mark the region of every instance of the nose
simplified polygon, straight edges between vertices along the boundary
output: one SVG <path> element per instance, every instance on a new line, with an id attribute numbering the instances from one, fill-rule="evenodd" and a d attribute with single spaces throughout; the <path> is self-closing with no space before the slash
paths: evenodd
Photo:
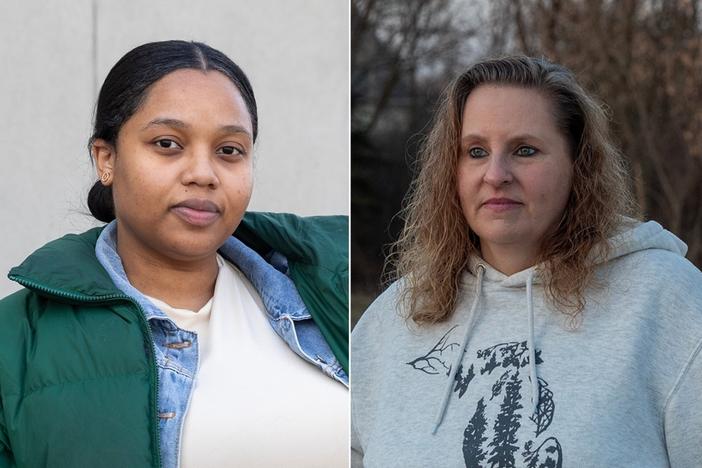
<path id="1" fill-rule="evenodd" d="M 498 154 L 493 154 L 488 161 L 483 178 L 484 182 L 490 185 L 497 187 L 511 183 L 513 181 L 513 177 L 511 165 L 508 155 Z"/>
<path id="2" fill-rule="evenodd" d="M 216 162 L 209 148 L 193 148 L 185 158 L 185 166 L 182 172 L 182 183 L 185 185 L 196 185 L 213 189 L 219 186 L 220 182 L 218 178 L 215 166 Z"/>

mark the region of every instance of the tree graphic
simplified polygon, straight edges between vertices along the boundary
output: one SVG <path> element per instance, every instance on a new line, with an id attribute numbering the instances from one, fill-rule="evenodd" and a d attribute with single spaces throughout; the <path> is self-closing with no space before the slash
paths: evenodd
<path id="1" fill-rule="evenodd" d="M 457 324 L 448 330 L 439 340 L 430 351 L 426 354 L 407 363 L 409 365 L 416 369 L 431 375 L 443 374 L 450 375 L 450 366 L 444 353 L 452 351 L 454 347 L 460 347 L 459 343 L 453 342 L 447 344 L 450 333 L 457 327 Z"/>
<path id="2" fill-rule="evenodd" d="M 513 342 L 501 343 L 485 349 L 478 350 L 477 357 L 484 360 L 485 364 L 480 370 L 480 374 L 490 374 L 496 369 L 500 367 L 506 369 L 513 367 L 520 368 L 527 366 L 529 363 L 529 356 L 527 342 Z M 536 350 L 536 365 L 544 363 L 540 356 L 540 350 Z"/>
<path id="3" fill-rule="evenodd" d="M 464 461 L 467 467 L 488 466 L 492 468 L 515 467 L 519 444 L 524 446 L 520 462 L 526 463 L 528 468 L 562 468 L 562 449 L 557 437 L 548 437 L 534 450 L 535 440 L 528 440 L 525 444 L 516 438 L 522 422 L 522 416 L 518 411 L 523 409 L 521 390 L 520 369 L 528 366 L 530 358 L 526 341 L 518 342 L 503 342 L 487 348 L 477 349 L 476 358 L 466 369 L 467 363 L 458 365 L 452 390 L 461 400 L 472 382 L 484 380 L 486 375 L 492 375 L 501 372 L 500 377 L 493 382 L 490 393 L 484 395 L 478 402 L 474 413 L 464 431 L 463 448 Z M 459 345 L 450 336 L 457 326 L 453 325 L 427 353 L 407 363 L 415 369 L 431 375 L 449 375 L 451 367 L 448 357 Z M 533 429 L 536 439 L 545 434 L 554 418 L 555 406 L 554 395 L 546 381 L 538 378 L 539 399 L 535 414 L 526 415 L 533 424 Z M 535 365 L 542 365 L 541 350 L 535 349 Z M 502 397 L 498 415 L 492 420 L 493 408 Z M 484 443 L 492 438 L 484 449 Z M 492 431 L 487 427 L 492 423 Z M 479 387 L 471 391 L 477 392 Z"/>
<path id="4" fill-rule="evenodd" d="M 453 392 L 459 392 L 459 399 L 464 395 L 466 391 L 469 384 L 475 376 L 474 367 L 472 363 L 470 366 L 466 374 L 463 376 L 463 366 L 462 364 L 458 367 L 455 378 L 456 383 Z"/>
<path id="5" fill-rule="evenodd" d="M 481 447 L 483 442 L 488 438 L 483 436 L 486 429 L 487 423 L 484 412 L 486 406 L 482 397 L 477 404 L 476 410 L 464 432 L 463 450 L 464 460 L 467 468 L 479 468 L 486 456 Z"/>
<path id="6" fill-rule="evenodd" d="M 518 448 L 516 434 L 520 426 L 519 420 L 522 418 L 516 411 L 524 407 L 520 403 L 521 396 L 520 392 L 521 388 L 521 382 L 519 379 L 519 372 L 516 372 L 506 384 L 505 396 L 502 403 L 493 428 L 495 433 L 493 440 L 488 445 L 494 449 L 490 452 L 491 457 L 487 460 L 490 464 L 491 468 L 512 468 L 516 466 L 514 455 Z"/>
<path id="7" fill-rule="evenodd" d="M 492 395 L 490 399 L 491 400 L 496 397 L 501 393 L 503 388 L 509 377 L 511 375 L 509 370 L 504 372 L 500 378 L 493 384 L 492 389 Z"/>

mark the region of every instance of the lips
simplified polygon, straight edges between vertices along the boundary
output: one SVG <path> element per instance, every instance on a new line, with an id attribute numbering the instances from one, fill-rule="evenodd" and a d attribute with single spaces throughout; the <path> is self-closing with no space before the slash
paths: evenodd
<path id="1" fill-rule="evenodd" d="M 178 203 L 171 208 L 171 211 L 188 224 L 199 227 L 207 226 L 215 222 L 221 216 L 221 210 L 217 204 L 209 200 L 203 199 L 189 199 Z"/>
<path id="2" fill-rule="evenodd" d="M 486 208 L 492 211 L 498 212 L 502 212 L 510 210 L 515 209 L 523 205 L 521 202 L 509 198 L 503 197 L 497 198 L 491 198 L 483 202 L 481 206 Z"/>

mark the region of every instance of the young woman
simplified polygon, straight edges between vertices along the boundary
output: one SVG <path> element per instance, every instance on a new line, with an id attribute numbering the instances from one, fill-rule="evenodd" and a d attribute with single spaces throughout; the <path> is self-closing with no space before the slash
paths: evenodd
<path id="1" fill-rule="evenodd" d="M 69 235 L 43 246 L 8 275 L 26 288 L 0 301 L 0 466 L 55 466 L 176 467 L 181 466 L 346 466 L 348 456 L 346 347 L 347 229 L 345 217 L 299 218 L 291 215 L 245 214 L 251 194 L 254 145 L 258 129 L 256 102 L 249 82 L 242 70 L 221 52 L 198 42 L 170 41 L 145 44 L 127 53 L 108 74 L 99 96 L 90 148 L 99 179 L 87 199 L 92 215 L 108 224 L 79 235 Z"/>
<path id="2" fill-rule="evenodd" d="M 696 467 L 702 459 L 702 355 L 702 274 L 683 257 L 687 246 L 657 223 L 636 221 L 621 158 L 611 141 L 604 112 L 566 68 L 541 59 L 514 57 L 479 62 L 457 78 L 449 89 L 427 141 L 406 214 L 406 226 L 397 246 L 397 281 L 371 305 L 352 333 L 352 457 L 354 466 L 587 467 L 619 466 Z"/>

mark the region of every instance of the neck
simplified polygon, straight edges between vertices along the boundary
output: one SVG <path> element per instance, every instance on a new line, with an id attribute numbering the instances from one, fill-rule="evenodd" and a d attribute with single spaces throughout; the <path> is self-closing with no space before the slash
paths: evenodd
<path id="1" fill-rule="evenodd" d="M 481 254 L 484 260 L 489 263 L 492 267 L 504 274 L 509 276 L 529 268 L 535 265 L 538 259 L 538 246 L 526 246 L 518 244 L 500 244 L 498 245 L 485 243 L 483 246 L 481 243 Z"/>
<path id="2" fill-rule="evenodd" d="M 129 233 L 122 229 L 119 222 L 117 228 L 117 250 L 130 283 L 143 294 L 160 300 L 175 308 L 197 311 L 205 305 L 214 294 L 215 285 L 219 270 L 216 258 L 216 251 L 206 257 L 190 260 L 176 260 L 168 258 L 152 250 L 140 243 Z"/>

